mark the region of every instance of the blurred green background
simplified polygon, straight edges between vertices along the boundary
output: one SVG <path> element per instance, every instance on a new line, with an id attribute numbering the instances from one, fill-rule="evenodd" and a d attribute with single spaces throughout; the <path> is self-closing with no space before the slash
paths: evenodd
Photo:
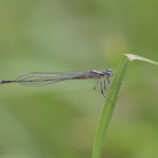
<path id="1" fill-rule="evenodd" d="M 114 1 L 90 0 L 85 1 L 63 0 L 0 0 L 0 79 L 14 79 L 20 75 L 27 72 L 79 71 L 92 69 L 103 70 L 110 66 L 115 71 L 124 53 L 133 53 L 139 55 L 158 61 L 158 0 L 153 0 L 147 1 L 141 0 L 125 1 L 112 0 Z M 90 158 L 97 125 L 105 100 L 100 94 L 91 90 L 97 81 L 77 81 L 67 82 L 48 87 L 28 87 L 11 84 L 0 86 L 0 157 L 5 158 Z M 118 101 L 110 126 L 102 155 L 102 157 L 115 158 L 158 158 L 158 100 L 157 96 L 158 92 L 158 70 L 155 66 L 144 63 L 134 63 L 130 69 Z"/>

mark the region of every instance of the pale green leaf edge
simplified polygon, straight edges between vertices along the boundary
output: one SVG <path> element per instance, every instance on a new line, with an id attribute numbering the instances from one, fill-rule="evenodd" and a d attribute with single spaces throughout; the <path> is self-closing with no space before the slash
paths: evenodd
<path id="1" fill-rule="evenodd" d="M 124 54 L 124 55 L 114 76 L 114 78 L 110 88 L 113 91 L 110 91 L 108 95 L 102 112 L 100 118 L 97 130 L 96 135 L 93 146 L 92 157 L 93 158 L 100 158 L 102 149 L 103 149 L 104 142 L 108 128 L 109 123 L 112 116 L 113 111 L 115 107 L 116 102 L 123 82 L 124 81 L 127 74 L 127 72 L 133 60 L 137 60 L 147 62 L 158 66 L 158 62 L 153 61 L 143 57 L 131 54 Z"/>

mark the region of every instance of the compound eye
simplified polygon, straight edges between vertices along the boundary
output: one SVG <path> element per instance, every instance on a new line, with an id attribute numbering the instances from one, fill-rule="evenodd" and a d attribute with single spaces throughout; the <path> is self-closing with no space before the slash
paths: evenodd
<path id="1" fill-rule="evenodd" d="M 111 68 L 107 68 L 106 71 L 108 72 L 112 72 L 112 69 Z"/>

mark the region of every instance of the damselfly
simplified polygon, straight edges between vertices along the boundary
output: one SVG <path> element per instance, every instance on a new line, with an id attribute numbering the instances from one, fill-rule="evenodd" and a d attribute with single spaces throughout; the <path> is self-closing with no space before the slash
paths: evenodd
<path id="1" fill-rule="evenodd" d="M 104 94 L 107 88 L 106 89 L 107 82 L 110 86 L 110 79 L 113 75 L 112 69 L 108 68 L 107 68 L 105 72 L 95 71 L 97 70 L 92 70 L 85 72 L 84 71 L 78 72 L 51 72 L 49 73 L 35 72 L 24 74 L 18 77 L 17 79 L 13 80 L 0 80 L 0 84 L 13 83 L 18 83 L 30 86 L 42 86 L 54 84 L 62 81 L 71 80 L 89 79 L 98 79 L 98 81 L 95 87 L 93 88 L 96 89 L 99 85 L 100 87 L 100 92 L 101 92 L 103 96 L 105 96 Z"/>

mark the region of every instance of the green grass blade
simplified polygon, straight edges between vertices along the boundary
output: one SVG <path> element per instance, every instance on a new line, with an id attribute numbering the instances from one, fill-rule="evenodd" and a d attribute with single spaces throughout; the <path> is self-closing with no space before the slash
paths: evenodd
<path id="1" fill-rule="evenodd" d="M 156 62 L 154 61 L 140 56 L 131 54 L 125 54 L 125 55 L 129 60 L 134 61 L 132 60 L 137 60 L 149 63 L 156 65 L 158 65 L 158 62 Z"/>
<path id="2" fill-rule="evenodd" d="M 112 91 L 108 94 L 103 110 L 101 114 L 100 120 L 98 126 L 94 143 L 93 147 L 92 158 L 100 158 L 102 149 L 104 144 L 104 142 L 108 128 L 109 123 L 112 116 L 113 111 L 115 107 L 116 102 L 121 88 L 124 80 L 125 80 L 126 75 L 130 65 L 131 64 L 133 60 L 137 60 L 147 62 L 156 65 L 158 65 L 158 62 L 153 61 L 146 58 L 135 55 L 129 54 L 125 54 L 122 59 L 118 68 L 118 69 L 114 75 L 114 78 L 112 83 L 111 86 Z M 115 92 L 112 92 L 113 91 Z"/>

